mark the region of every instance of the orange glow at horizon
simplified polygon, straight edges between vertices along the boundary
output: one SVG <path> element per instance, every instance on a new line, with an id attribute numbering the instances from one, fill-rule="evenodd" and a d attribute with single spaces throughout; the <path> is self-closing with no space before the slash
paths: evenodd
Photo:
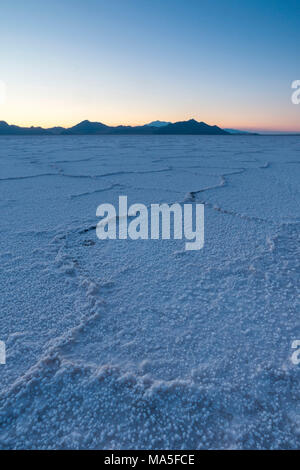
<path id="1" fill-rule="evenodd" d="M 293 105 L 288 99 L 285 103 L 273 104 L 271 108 L 265 103 L 259 108 L 248 102 L 241 104 L 237 98 L 229 109 L 227 102 L 217 103 L 199 98 L 194 102 L 188 101 L 176 102 L 169 100 L 162 104 L 159 99 L 152 100 L 145 97 L 144 102 L 140 102 L 130 97 L 115 97 L 108 94 L 105 100 L 100 97 L 95 97 L 93 101 L 76 99 L 72 96 L 47 94 L 43 88 L 39 94 L 24 93 L 22 89 L 15 88 L 6 98 L 5 102 L 0 105 L 0 119 L 10 124 L 27 127 L 38 126 L 45 128 L 57 126 L 66 127 L 71 127 L 84 120 L 101 122 L 110 126 L 125 125 L 142 125 L 157 120 L 174 122 L 192 119 L 205 122 L 210 125 L 216 125 L 222 128 L 228 128 L 262 132 L 300 132 L 300 106 Z"/>

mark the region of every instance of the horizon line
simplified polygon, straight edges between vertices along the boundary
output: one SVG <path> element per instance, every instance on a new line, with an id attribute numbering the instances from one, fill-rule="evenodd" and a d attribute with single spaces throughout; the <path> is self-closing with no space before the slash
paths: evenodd
<path id="1" fill-rule="evenodd" d="M 187 122 L 191 120 L 207 123 L 206 121 L 199 121 L 193 117 L 185 120 L 167 121 L 164 119 L 157 119 L 142 123 L 130 123 L 110 124 L 106 124 L 103 120 L 99 121 L 86 119 L 82 119 L 74 124 L 47 124 L 17 123 L 19 124 L 9 122 L 4 119 L 0 119 L 0 122 L 4 122 L 10 126 L 15 126 L 29 128 L 36 128 L 49 129 L 57 127 L 61 127 L 65 129 L 71 128 L 81 123 L 86 121 L 94 123 L 99 123 L 107 125 L 109 127 L 120 127 L 118 126 L 134 127 L 145 126 L 157 121 L 162 122 L 167 122 L 173 124 L 179 122 Z M 224 130 L 228 129 L 235 130 L 242 132 L 259 133 L 275 135 L 295 135 L 300 134 L 300 130 L 285 130 L 274 128 L 261 128 L 249 126 L 250 127 L 241 127 L 233 125 L 209 124 L 211 126 L 217 126 Z"/>

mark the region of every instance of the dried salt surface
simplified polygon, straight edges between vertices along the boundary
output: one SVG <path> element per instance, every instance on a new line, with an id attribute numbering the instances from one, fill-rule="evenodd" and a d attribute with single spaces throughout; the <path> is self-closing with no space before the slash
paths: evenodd
<path id="1" fill-rule="evenodd" d="M 292 341 L 300 338 L 299 305 L 299 161 L 300 141 L 299 137 L 157 136 L 0 137 L 0 199 L 1 215 L 0 238 L 0 339 L 6 343 L 6 365 L 0 365 L 0 449 L 80 448 L 217 449 L 267 449 L 300 448 L 300 367 L 291 364 Z M 184 240 L 168 241 L 97 240 L 95 232 L 97 205 L 106 202 L 117 204 L 119 195 L 127 195 L 129 203 L 200 202 L 205 204 L 205 247 L 199 252 L 184 252 Z"/>

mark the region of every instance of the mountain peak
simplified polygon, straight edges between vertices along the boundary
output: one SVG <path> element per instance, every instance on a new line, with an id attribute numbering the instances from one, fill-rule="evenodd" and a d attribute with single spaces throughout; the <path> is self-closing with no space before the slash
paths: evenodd
<path id="1" fill-rule="evenodd" d="M 156 130 L 156 133 L 161 134 L 176 134 L 197 135 L 228 135 L 228 133 L 222 129 L 217 126 L 211 126 L 203 122 L 199 122 L 194 119 L 191 119 L 187 121 L 182 121 L 167 125 Z"/>
<path id="2" fill-rule="evenodd" d="M 84 120 L 79 123 L 63 131 L 64 134 L 98 134 L 105 133 L 109 127 L 99 122 L 92 122 L 88 120 Z"/>
<path id="3" fill-rule="evenodd" d="M 157 127 L 163 127 L 167 125 L 171 124 L 171 122 L 162 121 L 158 120 L 154 121 L 153 121 L 148 124 L 146 124 L 146 126 Z"/>

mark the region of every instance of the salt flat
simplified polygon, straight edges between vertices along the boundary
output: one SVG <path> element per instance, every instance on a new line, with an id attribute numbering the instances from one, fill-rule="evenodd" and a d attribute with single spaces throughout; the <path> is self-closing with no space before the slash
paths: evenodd
<path id="1" fill-rule="evenodd" d="M 0 340 L 6 341 L 7 365 L 0 365 L 0 448 L 24 448 L 197 449 L 300 448 L 300 367 L 291 363 L 292 341 L 300 338 L 299 293 L 299 236 L 300 220 L 299 175 L 300 137 L 247 136 L 72 136 L 0 137 L 0 286 Z M 119 195 L 128 195 L 128 203 L 197 202 L 205 204 L 205 246 L 201 251 L 184 251 L 184 240 L 98 240 L 95 232 L 97 205 L 107 202 L 117 205 Z"/>

